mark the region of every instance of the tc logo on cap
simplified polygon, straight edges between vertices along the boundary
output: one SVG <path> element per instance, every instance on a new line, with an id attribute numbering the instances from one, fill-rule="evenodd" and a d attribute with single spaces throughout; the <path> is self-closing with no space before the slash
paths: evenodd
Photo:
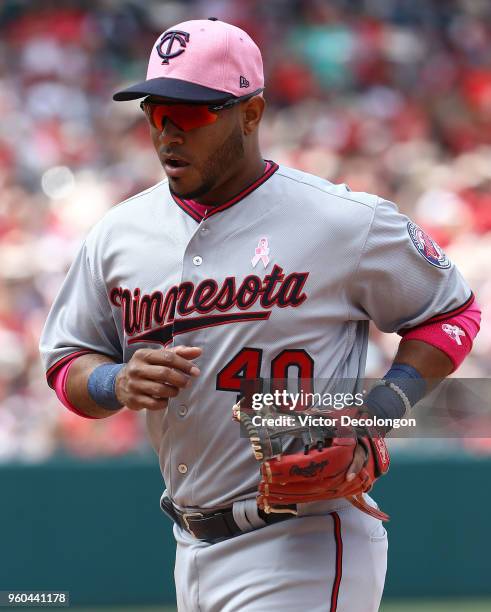
<path id="1" fill-rule="evenodd" d="M 176 57 L 185 52 L 186 43 L 189 42 L 190 34 L 186 32 L 177 30 L 173 30 L 165 33 L 156 46 L 157 54 L 163 59 L 162 64 L 169 64 L 169 59 Z M 176 51 L 172 52 L 172 46 L 177 42 L 180 47 Z M 162 50 L 162 46 L 167 42 L 167 47 L 165 51 Z"/>

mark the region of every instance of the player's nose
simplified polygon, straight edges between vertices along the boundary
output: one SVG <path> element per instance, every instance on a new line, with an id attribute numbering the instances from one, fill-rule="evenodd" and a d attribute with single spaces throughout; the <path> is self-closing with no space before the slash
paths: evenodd
<path id="1" fill-rule="evenodd" d="M 163 128 L 160 133 L 159 138 L 163 145 L 168 145 L 174 143 L 183 144 L 184 140 L 184 132 L 175 124 L 167 117 L 163 121 Z"/>

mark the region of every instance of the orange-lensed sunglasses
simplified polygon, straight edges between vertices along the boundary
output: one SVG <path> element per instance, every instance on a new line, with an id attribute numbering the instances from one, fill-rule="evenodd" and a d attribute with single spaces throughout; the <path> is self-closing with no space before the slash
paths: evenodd
<path id="1" fill-rule="evenodd" d="M 223 109 L 228 108 L 238 103 L 246 100 L 261 92 L 262 88 L 244 96 L 230 99 L 223 103 L 216 105 L 211 105 L 192 103 L 162 103 L 153 101 L 146 99 L 141 102 L 140 106 L 152 126 L 160 131 L 164 129 L 166 117 L 182 131 L 188 131 L 214 123 L 218 118 L 217 112 Z"/>

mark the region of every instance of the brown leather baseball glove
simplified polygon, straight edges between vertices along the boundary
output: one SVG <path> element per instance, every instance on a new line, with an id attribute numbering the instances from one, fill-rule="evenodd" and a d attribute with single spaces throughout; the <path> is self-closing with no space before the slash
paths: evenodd
<path id="1" fill-rule="evenodd" d="M 360 411 L 349 410 L 329 412 L 310 409 L 298 413 L 285 415 L 264 407 L 259 412 L 244 408 L 244 399 L 232 408 L 234 419 L 239 421 L 244 432 L 249 439 L 255 457 L 260 464 L 260 481 L 257 499 L 258 506 L 267 513 L 274 512 L 296 512 L 292 508 L 293 504 L 340 498 L 345 498 L 362 511 L 381 520 L 389 520 L 388 515 L 372 507 L 365 501 L 363 494 L 371 489 L 376 479 L 387 472 L 390 463 L 388 451 L 384 440 L 376 430 L 341 425 L 341 415 L 360 417 Z M 346 476 L 357 449 L 361 444 L 365 453 L 364 465 L 354 479 L 348 482 Z"/>

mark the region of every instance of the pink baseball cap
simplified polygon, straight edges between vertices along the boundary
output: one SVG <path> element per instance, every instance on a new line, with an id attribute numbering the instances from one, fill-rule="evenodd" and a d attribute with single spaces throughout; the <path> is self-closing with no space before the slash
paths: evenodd
<path id="1" fill-rule="evenodd" d="M 191 102 L 214 103 L 254 95 L 260 92 L 264 87 L 263 65 L 260 50 L 247 33 L 237 27 L 213 18 L 205 20 L 193 20 L 180 23 L 167 30 L 157 39 L 150 56 L 146 80 L 114 94 L 113 99 L 117 101 L 133 100 L 150 95 Z"/>

